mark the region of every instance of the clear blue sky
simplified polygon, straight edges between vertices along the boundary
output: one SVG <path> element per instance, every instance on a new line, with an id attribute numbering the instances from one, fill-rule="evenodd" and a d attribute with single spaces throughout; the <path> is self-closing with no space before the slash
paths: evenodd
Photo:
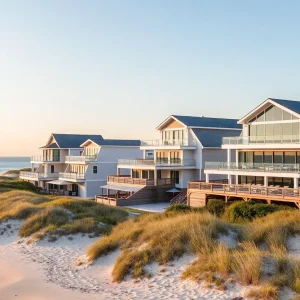
<path id="1" fill-rule="evenodd" d="M 43 145 L 51 132 L 98 133 L 108 138 L 133 138 L 150 139 L 156 136 L 155 127 L 170 114 L 197 115 L 220 117 L 239 118 L 268 97 L 300 100 L 299 80 L 300 76 L 300 30 L 300 1 L 227 1 L 123 0 L 96 1 L 56 0 L 31 1 L 0 0 L 0 117 L 2 128 L 0 135 L 1 140 L 0 155 L 35 155 L 37 147 Z"/>

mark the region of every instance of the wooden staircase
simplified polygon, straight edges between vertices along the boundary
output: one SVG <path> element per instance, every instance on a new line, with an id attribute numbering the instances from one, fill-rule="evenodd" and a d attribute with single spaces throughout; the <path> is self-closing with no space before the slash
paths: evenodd
<path id="1" fill-rule="evenodd" d="M 178 194 L 172 199 L 171 199 L 170 203 L 171 205 L 178 204 L 185 204 L 186 206 L 187 202 L 187 189 L 182 189 L 182 191 Z"/>

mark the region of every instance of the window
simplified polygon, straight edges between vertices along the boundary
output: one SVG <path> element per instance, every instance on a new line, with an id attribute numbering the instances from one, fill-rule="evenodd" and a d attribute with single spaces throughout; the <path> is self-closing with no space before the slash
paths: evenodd
<path id="1" fill-rule="evenodd" d="M 288 164 L 292 164 L 296 163 L 296 152 L 285 152 L 284 159 L 284 163 Z"/>
<path id="2" fill-rule="evenodd" d="M 93 166 L 93 174 L 97 174 L 97 166 Z"/>
<path id="3" fill-rule="evenodd" d="M 291 114 L 285 111 L 283 111 L 283 120 L 291 120 L 292 117 Z"/>
<path id="4" fill-rule="evenodd" d="M 142 178 L 144 179 L 148 179 L 148 170 L 142 170 Z"/>
<path id="5" fill-rule="evenodd" d="M 283 163 L 283 152 L 274 152 L 274 163 L 279 163 L 279 164 Z"/>
<path id="6" fill-rule="evenodd" d="M 175 183 L 178 184 L 179 184 L 179 171 L 171 171 L 171 178 L 174 179 L 175 179 Z"/>
<path id="7" fill-rule="evenodd" d="M 273 152 L 264 152 L 264 163 L 272 164 L 273 162 Z"/>
<path id="8" fill-rule="evenodd" d="M 53 161 L 60 161 L 60 151 L 58 149 L 54 149 L 56 150 L 53 150 Z"/>
<path id="9" fill-rule="evenodd" d="M 259 152 L 255 151 L 254 154 L 254 163 L 257 164 L 263 163 L 263 152 Z"/>
<path id="10" fill-rule="evenodd" d="M 161 170 L 157 170 L 157 179 L 162 179 L 162 177 Z"/>
<path id="11" fill-rule="evenodd" d="M 149 179 L 154 179 L 154 170 L 149 170 Z"/>
<path id="12" fill-rule="evenodd" d="M 54 165 L 51 165 L 50 168 L 50 172 L 53 173 L 54 173 Z"/>
<path id="13" fill-rule="evenodd" d="M 139 173 L 139 171 L 137 170 L 132 170 L 132 177 L 135 178 L 140 178 Z"/>

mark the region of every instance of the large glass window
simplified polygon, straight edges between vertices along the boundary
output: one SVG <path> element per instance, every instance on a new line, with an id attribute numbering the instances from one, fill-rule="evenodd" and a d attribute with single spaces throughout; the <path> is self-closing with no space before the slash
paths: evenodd
<path id="1" fill-rule="evenodd" d="M 291 120 L 291 118 L 292 118 L 290 113 L 285 111 L 283 111 L 283 120 Z"/>
<path id="2" fill-rule="evenodd" d="M 171 171 L 171 178 L 174 179 L 175 179 L 175 183 L 178 184 L 179 184 L 179 171 Z"/>
<path id="3" fill-rule="evenodd" d="M 265 131 L 265 125 L 263 124 L 255 126 L 257 127 L 257 141 L 262 142 L 264 141 Z"/>
<path id="4" fill-rule="evenodd" d="M 241 151 L 239 152 L 238 153 L 238 162 L 245 162 L 245 152 Z"/>
<path id="5" fill-rule="evenodd" d="M 148 179 L 148 170 L 142 170 L 142 178 L 144 179 Z"/>
<path id="6" fill-rule="evenodd" d="M 283 163 L 283 152 L 274 152 L 274 163 Z"/>
<path id="7" fill-rule="evenodd" d="M 261 113 L 257 115 L 257 117 L 256 121 L 259 122 L 264 122 L 265 120 L 265 116 L 264 112 L 261 112 Z"/>
<path id="8" fill-rule="evenodd" d="M 272 164 L 273 162 L 273 152 L 264 152 L 264 163 Z"/>
<path id="9" fill-rule="evenodd" d="M 296 161 L 296 152 L 285 152 L 284 159 L 284 163 L 289 164 L 294 164 Z"/>
<path id="10" fill-rule="evenodd" d="M 132 170 L 132 177 L 135 178 L 140 178 L 139 171 L 140 170 Z"/>
<path id="11" fill-rule="evenodd" d="M 278 121 L 282 120 L 282 111 L 279 107 L 275 106 L 273 106 L 273 111 L 274 121 Z"/>
<path id="12" fill-rule="evenodd" d="M 263 152 L 261 152 L 255 151 L 254 154 L 254 163 L 256 164 L 263 163 Z"/>

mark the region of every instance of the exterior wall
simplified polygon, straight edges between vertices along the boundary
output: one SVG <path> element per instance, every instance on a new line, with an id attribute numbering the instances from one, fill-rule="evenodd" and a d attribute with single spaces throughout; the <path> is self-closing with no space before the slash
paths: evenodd
<path id="1" fill-rule="evenodd" d="M 117 163 L 118 159 L 122 159 L 126 158 L 127 159 L 142 159 L 143 157 L 143 151 L 138 147 L 122 147 L 104 146 L 106 147 L 101 147 L 100 152 L 99 152 L 97 161 L 100 162 L 113 162 Z"/>
<path id="2" fill-rule="evenodd" d="M 85 197 L 89 198 L 93 198 L 96 194 L 97 195 L 101 194 L 101 186 L 105 185 L 107 180 L 106 178 L 105 180 L 93 181 L 88 181 L 85 183 L 85 187 L 86 191 Z"/>
<path id="3" fill-rule="evenodd" d="M 202 163 L 203 167 L 201 170 L 201 180 L 204 180 L 205 177 L 204 172 L 205 166 L 205 162 L 218 162 L 227 161 L 227 151 L 222 149 L 210 149 L 207 148 L 203 149 Z M 226 179 L 227 177 L 227 175 L 221 174 L 213 174 L 209 176 L 210 181 L 211 180 L 222 179 Z M 232 151 L 231 157 L 231 161 L 235 162 L 234 161 L 236 160 L 235 155 L 235 151 Z"/>
<path id="4" fill-rule="evenodd" d="M 81 149 L 70 149 L 68 150 L 68 154 L 65 155 L 74 156 L 79 156 L 83 150 L 83 148 L 79 148 Z"/>
<path id="5" fill-rule="evenodd" d="M 199 180 L 198 177 L 198 170 L 181 170 L 180 173 L 180 183 L 178 187 L 183 188 L 187 188 L 187 183 L 190 181 Z"/>

